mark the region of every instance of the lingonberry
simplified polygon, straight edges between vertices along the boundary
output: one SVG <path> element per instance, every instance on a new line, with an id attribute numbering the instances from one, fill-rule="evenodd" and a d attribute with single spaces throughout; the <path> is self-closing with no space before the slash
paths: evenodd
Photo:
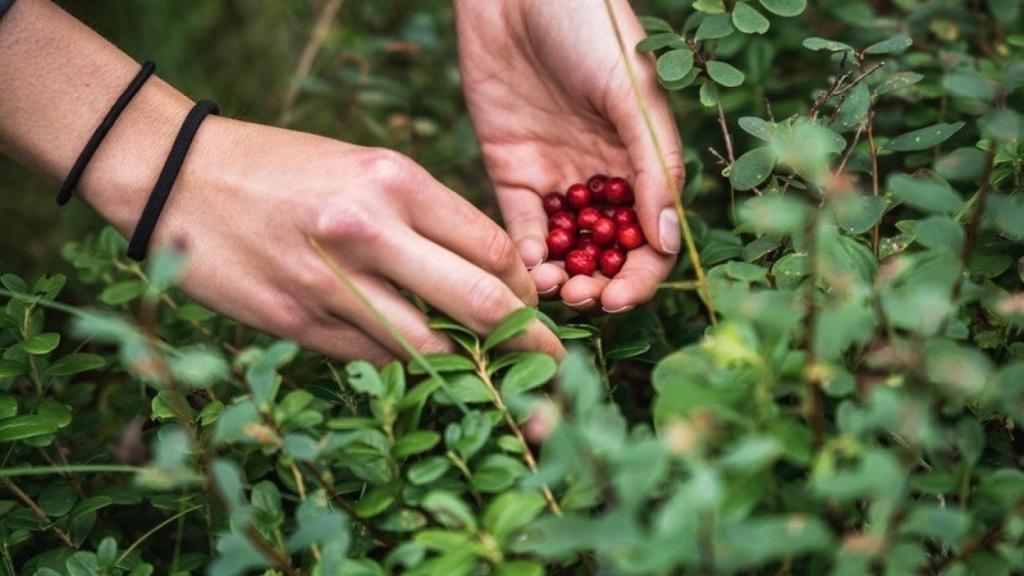
<path id="1" fill-rule="evenodd" d="M 584 250 L 574 250 L 569 252 L 565 259 L 565 264 L 566 270 L 571 277 L 579 275 L 583 275 L 590 276 L 597 270 L 597 259 L 593 257 L 590 253 Z"/>
<path id="2" fill-rule="evenodd" d="M 561 228 L 555 228 L 548 233 L 547 242 L 548 250 L 550 258 L 562 258 L 572 249 L 575 243 L 575 237 L 574 233 Z"/>
<path id="3" fill-rule="evenodd" d="M 646 240 L 640 228 L 634 224 L 629 224 L 618 229 L 616 237 L 619 245 L 626 250 L 633 250 L 645 244 Z"/>
<path id="4" fill-rule="evenodd" d="M 613 218 L 617 226 L 624 226 L 637 223 L 637 217 L 635 211 L 629 207 L 622 206 L 616 208 L 614 213 Z"/>
<path id="5" fill-rule="evenodd" d="M 593 239 L 592 235 L 585 235 L 578 239 L 576 245 L 576 249 L 585 251 L 591 254 L 596 260 L 600 255 L 601 249 Z"/>
<path id="6" fill-rule="evenodd" d="M 591 193 L 592 201 L 596 204 L 600 204 L 606 202 L 606 194 L 605 187 L 608 177 L 602 174 L 598 174 L 591 177 L 587 182 L 587 186 Z"/>
<path id="7" fill-rule="evenodd" d="M 605 186 L 605 190 L 608 202 L 619 205 L 623 205 L 632 204 L 634 200 L 633 190 L 629 183 L 624 179 L 617 177 L 613 177 L 608 180 Z"/>
<path id="8" fill-rule="evenodd" d="M 592 230 L 594 223 L 602 217 L 601 212 L 597 209 L 593 207 L 586 207 L 580 211 L 577 217 L 577 225 L 580 230 Z"/>
<path id="9" fill-rule="evenodd" d="M 571 185 L 566 194 L 566 198 L 570 206 L 576 210 L 581 210 L 591 205 L 591 193 L 587 186 L 580 183 Z"/>
<path id="10" fill-rule="evenodd" d="M 550 216 L 548 226 L 549 230 L 558 229 L 562 229 L 571 233 L 576 233 L 576 222 L 572 215 L 566 211 L 560 211 Z"/>
<path id="11" fill-rule="evenodd" d="M 621 248 L 615 247 L 611 247 L 601 252 L 599 260 L 599 266 L 602 274 L 609 278 L 616 276 L 623 266 L 627 257 Z"/>
<path id="12" fill-rule="evenodd" d="M 566 197 L 557 192 L 553 192 L 544 196 L 542 200 L 544 210 L 548 215 L 552 215 L 556 213 L 567 209 Z"/>
<path id="13" fill-rule="evenodd" d="M 614 219 L 616 213 L 617 207 L 610 205 L 605 205 L 601 210 L 605 217 Z"/>
<path id="14" fill-rule="evenodd" d="M 616 225 L 610 218 L 600 218 L 593 226 L 592 236 L 595 243 L 599 246 L 604 247 L 613 243 L 616 238 Z"/>

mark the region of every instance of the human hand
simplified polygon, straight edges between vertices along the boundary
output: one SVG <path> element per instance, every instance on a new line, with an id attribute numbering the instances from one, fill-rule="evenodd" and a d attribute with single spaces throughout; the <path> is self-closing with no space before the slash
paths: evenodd
<path id="1" fill-rule="evenodd" d="M 507 228 L 543 297 L 558 295 L 571 307 L 585 311 L 600 306 L 607 312 L 623 312 L 652 298 L 673 265 L 680 248 L 680 227 L 671 195 L 677 193 L 683 182 L 683 160 L 676 126 L 649 57 L 632 49 L 645 35 L 627 0 L 612 0 L 622 35 L 673 182 L 666 183 L 663 169 L 635 98 L 603 0 L 511 0 L 497 4 L 470 0 L 456 0 L 463 81 L 469 108 Z M 569 279 L 562 266 L 546 262 L 547 219 L 540 200 L 545 193 L 560 191 L 597 173 L 623 176 L 634 182 L 637 214 L 650 245 L 630 253 L 623 269 L 614 279 L 580 276 Z"/>
<path id="2" fill-rule="evenodd" d="M 448 351 L 451 341 L 427 327 L 427 317 L 398 291 L 405 288 L 478 333 L 488 333 L 512 310 L 537 303 L 533 282 L 504 231 L 459 195 L 443 186 L 412 160 L 389 150 L 360 147 L 306 134 L 210 116 L 200 130 L 156 230 L 153 246 L 183 238 L 192 254 L 181 286 L 187 293 L 209 307 L 249 325 L 297 341 L 311 349 L 344 359 L 362 358 L 378 364 L 407 354 L 370 311 L 343 285 L 307 242 L 310 237 L 320 244 L 391 323 L 423 353 Z M 145 199 L 114 186 L 93 185 L 83 192 L 88 200 L 126 235 L 131 232 Z M 556 336 L 538 322 L 511 346 L 560 356 L 564 351 Z"/>

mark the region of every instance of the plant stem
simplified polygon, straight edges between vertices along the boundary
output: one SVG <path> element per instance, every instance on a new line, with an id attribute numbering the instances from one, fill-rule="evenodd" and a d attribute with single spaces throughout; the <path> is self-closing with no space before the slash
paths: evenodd
<path id="1" fill-rule="evenodd" d="M 610 0 L 604 0 L 605 8 L 612 25 L 619 51 L 629 78 L 634 99 L 641 114 L 648 134 L 656 151 L 666 185 L 674 204 L 688 254 L 694 269 L 709 315 L 711 324 L 717 324 L 717 315 L 713 299 L 710 292 L 692 231 L 680 195 L 675 189 L 675 184 L 670 172 L 659 140 L 646 105 L 642 97 L 632 62 L 628 55 L 618 22 Z"/>
<path id="2" fill-rule="evenodd" d="M 77 548 L 67 533 L 63 531 L 55 525 L 51 524 L 51 521 L 47 514 L 36 504 L 34 500 L 23 491 L 11 480 L 6 477 L 2 479 L 2 483 L 25 504 L 29 507 L 36 516 L 44 523 L 51 526 L 49 527 L 63 543 L 70 548 Z"/>
<path id="3" fill-rule="evenodd" d="M 875 110 L 873 106 L 868 116 L 866 129 L 872 166 L 872 193 L 875 197 L 879 196 L 879 179 L 878 150 L 874 138 L 873 122 L 875 115 Z M 877 260 L 879 255 L 880 235 L 880 222 L 874 225 L 872 229 L 872 252 Z"/>
<path id="4" fill-rule="evenodd" d="M 298 65 L 294 74 L 293 74 L 283 101 L 282 110 L 278 124 L 286 127 L 290 122 L 294 106 L 299 93 L 299 85 L 298 81 L 308 75 L 312 67 L 317 53 L 325 40 L 330 27 L 342 5 L 343 0 L 326 0 L 314 24 L 307 42 L 302 51 Z"/>
<path id="5" fill-rule="evenodd" d="M 473 358 L 476 365 L 476 372 L 479 378 L 483 381 L 491 395 L 493 404 L 501 413 L 507 425 L 517 439 L 523 452 L 523 459 L 530 471 L 536 473 L 538 469 L 538 465 L 530 447 L 520 427 L 511 414 L 494 384 L 487 369 L 486 360 L 482 351 L 478 351 Z M 544 497 L 553 514 L 557 516 L 562 516 L 562 510 L 553 493 L 547 485 L 543 485 L 541 489 Z"/>
<path id="6" fill-rule="evenodd" d="M 135 540 L 118 558 L 115 565 L 120 563 L 136 548 L 146 540 L 165 526 L 177 520 L 182 518 L 191 512 L 202 508 L 202 505 L 196 505 L 184 510 L 183 510 L 161 522 Z"/>

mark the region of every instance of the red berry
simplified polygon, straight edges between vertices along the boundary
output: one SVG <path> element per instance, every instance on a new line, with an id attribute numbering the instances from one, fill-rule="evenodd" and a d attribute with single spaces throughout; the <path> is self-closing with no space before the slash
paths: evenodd
<path id="1" fill-rule="evenodd" d="M 579 238 L 576 244 L 576 249 L 585 251 L 592 255 L 596 260 L 600 255 L 601 249 L 595 242 L 591 235 L 584 235 Z"/>
<path id="2" fill-rule="evenodd" d="M 616 276 L 623 266 L 626 259 L 625 253 L 619 247 L 611 247 L 602 252 L 599 259 L 600 269 L 603 275 L 609 278 Z"/>
<path id="3" fill-rule="evenodd" d="M 604 247 L 612 244 L 616 238 L 616 225 L 611 219 L 605 218 L 601 218 L 594 224 L 592 236 L 594 241 L 597 245 Z"/>
<path id="4" fill-rule="evenodd" d="M 570 206 L 577 210 L 581 210 L 586 207 L 591 205 L 591 191 L 583 184 L 578 183 L 570 186 L 566 194 L 566 197 Z"/>
<path id="5" fill-rule="evenodd" d="M 616 207 L 613 219 L 617 226 L 624 226 L 637 223 L 637 217 L 635 211 L 631 208 L 622 206 L 624 207 Z"/>
<path id="6" fill-rule="evenodd" d="M 575 238 L 573 233 L 561 228 L 556 228 L 551 230 L 547 238 L 547 243 L 549 254 L 549 258 L 556 259 L 561 259 L 572 249 L 575 242 Z"/>
<path id="7" fill-rule="evenodd" d="M 566 257 L 565 264 L 567 272 L 570 276 L 585 275 L 590 276 L 596 271 L 597 265 L 596 258 L 586 251 L 582 250 L 572 250 Z"/>
<path id="8" fill-rule="evenodd" d="M 605 191 L 609 202 L 613 204 L 624 205 L 632 204 L 634 200 L 633 190 L 629 183 L 624 179 L 617 177 L 613 177 L 608 180 L 605 186 Z"/>
<path id="9" fill-rule="evenodd" d="M 553 192 L 544 196 L 542 200 L 543 206 L 545 211 L 548 215 L 552 215 L 558 212 L 566 210 L 567 206 L 566 200 L 564 196 L 557 192 Z"/>
<path id="10" fill-rule="evenodd" d="M 605 205 L 601 210 L 605 217 L 614 219 L 617 209 L 615 206 L 609 205 Z"/>
<path id="11" fill-rule="evenodd" d="M 571 233 L 576 233 L 576 222 L 572 215 L 566 211 L 562 211 L 554 213 L 549 219 L 548 226 L 549 230 L 558 229 L 562 229 Z"/>
<path id="12" fill-rule="evenodd" d="M 586 207 L 580 211 L 577 217 L 577 222 L 579 230 L 591 230 L 596 221 L 601 218 L 601 214 L 595 207 Z"/>
<path id="13" fill-rule="evenodd" d="M 619 245 L 626 250 L 633 250 L 645 244 L 646 240 L 640 228 L 636 225 L 631 224 L 619 228 L 617 232 L 617 240 Z"/>
<path id="14" fill-rule="evenodd" d="M 597 174 L 588 179 L 587 186 L 591 193 L 593 202 L 596 204 L 604 203 L 606 200 L 606 196 L 605 185 L 608 179 L 608 177 L 602 174 Z"/>

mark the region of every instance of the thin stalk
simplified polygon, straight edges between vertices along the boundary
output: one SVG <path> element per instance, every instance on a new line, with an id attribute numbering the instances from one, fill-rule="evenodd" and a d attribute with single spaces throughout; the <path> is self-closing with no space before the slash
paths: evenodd
<path id="1" fill-rule="evenodd" d="M 628 56 L 622 34 L 610 0 L 604 0 L 605 7 L 613 28 L 616 40 L 631 86 L 634 98 L 642 117 L 648 134 L 655 148 L 664 179 L 674 206 L 681 228 L 688 255 L 694 268 L 698 283 L 712 324 L 717 324 L 717 314 L 693 234 L 688 222 L 685 208 L 682 203 L 680 194 L 675 190 L 675 185 L 666 161 L 665 156 L 651 120 L 649 111 L 642 97 L 631 60 Z"/>
<path id="2" fill-rule="evenodd" d="M 69 536 L 69 535 L 53 524 L 47 514 L 36 504 L 34 500 L 18 487 L 13 481 L 8 478 L 2 478 L 3 484 L 25 504 L 29 507 L 34 514 L 45 524 L 47 524 L 54 533 L 64 544 L 70 548 L 77 548 Z"/>
<path id="3" fill-rule="evenodd" d="M 483 353 L 478 351 L 473 358 L 476 365 L 476 372 L 479 378 L 483 381 L 491 395 L 493 404 L 501 413 L 507 425 L 517 439 L 523 452 L 523 459 L 530 471 L 536 473 L 538 469 L 538 465 L 530 447 L 520 427 L 511 414 L 494 384 L 487 369 L 486 360 Z M 556 516 L 562 516 L 562 510 L 553 493 L 547 485 L 542 485 L 542 492 L 548 506 Z"/>
<path id="4" fill-rule="evenodd" d="M 118 558 L 115 565 L 120 563 L 126 559 L 129 554 L 146 540 L 165 526 L 177 520 L 182 518 L 191 512 L 202 508 L 202 505 L 196 505 L 184 510 L 183 510 L 161 522 L 135 540 Z"/>
<path id="5" fill-rule="evenodd" d="M 142 467 L 127 465 L 104 465 L 75 465 L 63 466 L 29 467 L 0 468 L 0 478 L 4 479 L 23 476 L 58 475 L 65 473 L 138 473 L 146 470 Z"/>
<path id="6" fill-rule="evenodd" d="M 873 107 L 868 115 L 866 132 L 868 141 L 872 167 L 872 192 L 873 196 L 879 196 L 879 181 L 878 150 L 874 138 L 874 121 L 875 111 Z M 877 260 L 879 255 L 880 235 L 880 222 L 874 225 L 872 229 L 872 252 Z"/>
<path id="7" fill-rule="evenodd" d="M 451 394 L 447 382 L 400 331 L 395 327 L 355 284 L 349 276 L 313 237 L 307 235 L 307 241 L 321 259 L 353 294 L 360 302 L 402 347 L 426 373 L 440 382 L 442 387 L 464 415 L 469 412 L 463 402 L 457 398 L 455 394 Z"/>

